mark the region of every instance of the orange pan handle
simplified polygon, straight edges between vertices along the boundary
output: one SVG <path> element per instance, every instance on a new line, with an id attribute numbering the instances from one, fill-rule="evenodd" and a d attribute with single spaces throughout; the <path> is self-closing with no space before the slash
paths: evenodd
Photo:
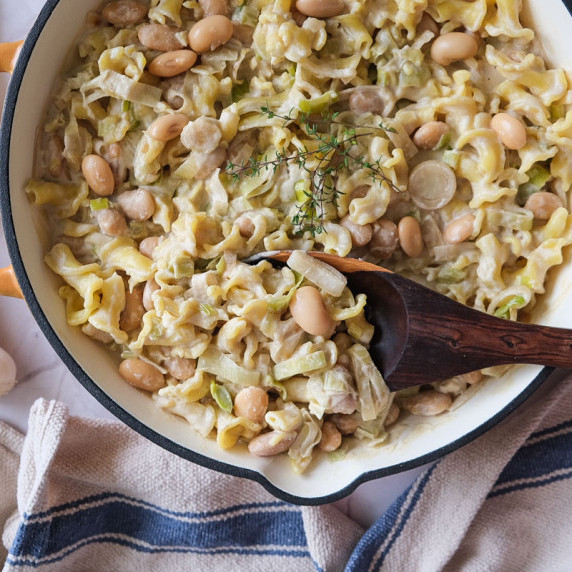
<path id="1" fill-rule="evenodd" d="M 0 72 L 5 72 L 12 73 L 14 69 L 16 62 L 22 46 L 24 42 L 22 41 L 15 41 L 17 42 L 0 43 Z"/>
<path id="2" fill-rule="evenodd" d="M 0 269 L 0 296 L 9 296 L 17 298 L 24 298 L 23 294 L 18 283 L 12 266 L 8 266 L 8 267 Z"/>
<path id="3" fill-rule="evenodd" d="M 24 41 L 15 41 L 17 42 L 0 43 L 0 72 L 5 72 L 12 73 L 22 46 Z M 0 296 L 9 296 L 19 298 L 24 298 L 23 294 L 18 283 L 12 266 L 0 269 Z"/>

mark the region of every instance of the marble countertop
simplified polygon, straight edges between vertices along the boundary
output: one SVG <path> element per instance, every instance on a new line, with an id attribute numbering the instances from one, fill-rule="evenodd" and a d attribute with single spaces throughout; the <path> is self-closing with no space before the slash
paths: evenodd
<path id="1" fill-rule="evenodd" d="M 23 300 L 0 297 L 0 346 L 11 354 L 16 363 L 18 383 L 12 391 L 0 398 L 0 420 L 6 422 L 24 433 L 27 429 L 28 412 L 34 401 L 39 398 L 61 401 L 67 405 L 71 414 L 76 416 L 113 418 L 111 414 L 91 396 L 74 377 L 53 350 Z M 362 484 L 352 495 L 336 503 L 339 508 L 364 526 L 371 524 L 414 479 L 423 469 L 419 468 L 400 474 Z M 24 39 L 43 5 L 44 0 L 0 0 L 0 42 L 9 42 Z M 0 268 L 7 267 L 10 263 L 3 232 L 0 237 Z M 0 104 L 2 104 L 9 79 L 8 74 L 0 74 Z"/>

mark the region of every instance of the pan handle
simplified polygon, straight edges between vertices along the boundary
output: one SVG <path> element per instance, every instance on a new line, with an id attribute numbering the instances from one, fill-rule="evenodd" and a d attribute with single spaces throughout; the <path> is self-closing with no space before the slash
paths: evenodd
<path id="1" fill-rule="evenodd" d="M 14 69 L 20 51 L 24 42 L 22 41 L 15 41 L 17 42 L 0 43 L 0 72 L 5 72 L 12 73 Z M 24 298 L 23 294 L 18 284 L 12 265 L 5 268 L 0 268 L 0 296 L 9 296 L 19 298 Z"/>
<path id="2" fill-rule="evenodd" d="M 24 298 L 23 294 L 17 281 L 14 270 L 12 266 L 10 266 L 0 269 L 0 296 L 9 296 L 17 298 Z"/>
<path id="3" fill-rule="evenodd" d="M 0 43 L 0 72 L 5 72 L 12 73 L 14 69 L 16 62 L 22 46 L 24 42 L 22 41 L 15 41 L 17 42 Z"/>

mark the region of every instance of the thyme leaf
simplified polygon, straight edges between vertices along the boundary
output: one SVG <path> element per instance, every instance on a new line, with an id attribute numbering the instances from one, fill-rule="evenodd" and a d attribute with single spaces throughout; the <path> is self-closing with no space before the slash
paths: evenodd
<path id="1" fill-rule="evenodd" d="M 281 119 L 284 127 L 301 130 L 304 135 L 317 144 L 310 149 L 303 145 L 292 152 L 284 148 L 278 149 L 273 157 L 266 156 L 259 158 L 251 157 L 245 162 L 239 164 L 228 161 L 225 167 L 225 172 L 235 184 L 243 177 L 258 177 L 264 171 L 270 171 L 274 174 L 282 167 L 290 163 L 309 173 L 310 189 L 302 194 L 302 200 L 298 197 L 298 204 L 292 222 L 298 234 L 309 232 L 313 237 L 324 232 L 328 209 L 337 209 L 342 192 L 337 189 L 336 182 L 337 178 L 343 170 L 362 168 L 368 171 L 373 184 L 381 185 L 386 184 L 393 190 L 400 191 L 383 171 L 380 158 L 372 163 L 355 152 L 360 139 L 373 135 L 378 130 L 397 132 L 394 128 L 381 122 L 375 127 L 361 127 L 338 120 L 339 112 L 326 111 L 318 115 L 292 109 L 286 114 L 275 112 L 268 105 L 260 107 L 260 114 L 271 119 Z M 339 126 L 338 133 L 332 132 L 331 126 Z M 308 165 L 308 159 L 313 159 L 313 165 Z"/>

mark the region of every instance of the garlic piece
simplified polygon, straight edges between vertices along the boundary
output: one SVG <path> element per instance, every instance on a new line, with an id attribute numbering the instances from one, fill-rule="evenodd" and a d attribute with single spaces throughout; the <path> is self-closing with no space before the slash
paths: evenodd
<path id="1" fill-rule="evenodd" d="M 0 396 L 9 392 L 16 384 L 16 366 L 14 361 L 10 355 L 0 347 Z"/>

